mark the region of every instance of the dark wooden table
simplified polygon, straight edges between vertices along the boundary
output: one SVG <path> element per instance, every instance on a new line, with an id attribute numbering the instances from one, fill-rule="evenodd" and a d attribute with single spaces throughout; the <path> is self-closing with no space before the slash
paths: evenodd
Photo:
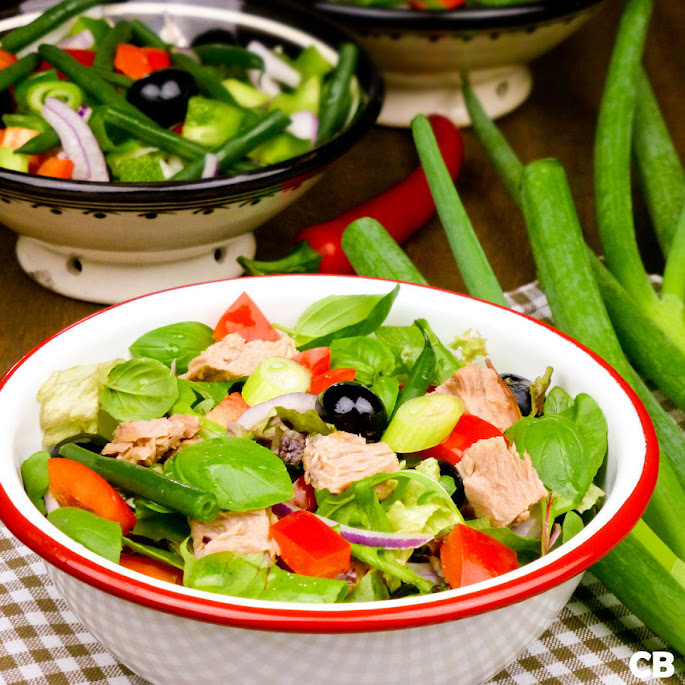
<path id="1" fill-rule="evenodd" d="M 523 161 L 545 156 L 557 157 L 566 167 L 588 241 L 598 248 L 594 215 L 592 165 L 593 137 L 599 102 L 621 4 L 620 0 L 610 0 L 579 32 L 532 65 L 534 82 L 532 95 L 519 109 L 500 120 L 501 128 Z M 330 169 L 312 192 L 257 231 L 259 258 L 280 258 L 287 250 L 291 238 L 300 228 L 329 219 L 399 180 L 418 163 L 409 131 L 376 127 Z M 470 130 L 464 130 L 466 160 L 457 184 L 460 195 L 504 290 L 512 289 L 535 279 L 535 270 L 522 219 Z M 101 308 L 95 304 L 72 300 L 44 289 L 23 273 L 15 259 L 15 234 L 0 226 L 0 374 L 38 343 L 63 327 Z M 655 4 L 644 62 L 676 144 L 685 155 L 685 53 L 682 42 L 685 28 L 685 3 L 681 0 L 658 0 Z M 405 245 L 407 252 L 433 285 L 461 292 L 465 290 L 438 219 L 434 219 Z M 637 226 L 647 268 L 659 271 L 662 259 L 640 197 L 636 195 Z"/>

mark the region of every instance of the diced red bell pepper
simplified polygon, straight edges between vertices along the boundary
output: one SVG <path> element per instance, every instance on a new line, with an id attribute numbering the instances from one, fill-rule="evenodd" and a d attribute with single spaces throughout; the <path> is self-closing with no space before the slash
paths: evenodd
<path id="1" fill-rule="evenodd" d="M 324 373 L 330 369 L 331 351 L 330 347 L 316 347 L 296 354 L 292 359 L 309 369 L 314 376 Z"/>
<path id="2" fill-rule="evenodd" d="M 279 341 L 280 335 L 249 296 L 243 292 L 228 308 L 221 317 L 214 330 L 213 335 L 214 339 L 218 341 L 223 339 L 227 334 L 236 333 L 240 335 L 247 341 L 259 340 L 272 341 Z"/>
<path id="3" fill-rule="evenodd" d="M 17 59 L 16 55 L 6 50 L 0 49 L 0 70 L 15 63 Z"/>
<path id="4" fill-rule="evenodd" d="M 250 407 L 244 400 L 241 393 L 237 392 L 231 393 L 223 400 L 206 414 L 206 418 L 225 427 L 231 422 L 235 421 Z"/>
<path id="5" fill-rule="evenodd" d="M 48 460 L 48 472 L 49 490 L 61 506 L 70 506 L 82 508 L 102 517 L 120 524 L 124 536 L 134 528 L 136 521 L 134 514 L 121 496 L 104 478 L 88 467 L 78 462 L 64 458 L 57 457 Z"/>
<path id="6" fill-rule="evenodd" d="M 328 578 L 333 578 L 347 570 L 350 564 L 351 552 L 350 544 L 335 531 L 315 515 L 307 511 L 298 511 L 287 515 L 271 526 L 271 535 L 279 545 L 281 558 L 293 572 L 304 575 Z"/>
<path id="7" fill-rule="evenodd" d="M 117 46 L 114 59 L 114 66 L 118 71 L 135 80 L 142 78 L 150 74 L 152 69 L 149 59 L 143 48 L 127 43 L 122 43 Z"/>
<path id="8" fill-rule="evenodd" d="M 161 48 L 147 47 L 140 48 L 147 57 L 152 72 L 154 71 L 172 66 L 169 54 L 167 50 Z"/>
<path id="9" fill-rule="evenodd" d="M 74 165 L 73 161 L 56 157 L 50 157 L 43 161 L 36 171 L 37 175 L 46 176 L 64 179 L 70 179 L 73 173 Z"/>
<path id="10" fill-rule="evenodd" d="M 356 369 L 342 367 L 330 370 L 312 377 L 308 393 L 317 395 L 323 392 L 329 387 L 335 383 L 346 381 L 348 382 L 354 380 L 356 373 Z"/>
<path id="11" fill-rule="evenodd" d="M 458 588 L 493 578 L 518 568 L 518 561 L 516 553 L 511 549 L 494 538 L 480 531 L 463 524 L 457 524 L 447 536 L 441 546 L 440 553 L 441 567 L 451 588 Z"/>
<path id="12" fill-rule="evenodd" d="M 412 0 L 411 5 L 412 8 L 422 10 L 439 10 L 454 9 L 466 3 L 466 0 Z"/>
<path id="13" fill-rule="evenodd" d="M 504 437 L 502 432 L 492 424 L 475 415 L 463 413 L 452 432 L 444 441 L 433 447 L 422 451 L 421 455 L 426 458 L 431 457 L 444 460 L 454 464 L 458 463 L 462 458 L 464 451 L 479 440 L 500 436 Z"/>
<path id="14" fill-rule="evenodd" d="M 170 565 L 143 555 L 137 554 L 122 554 L 120 558 L 120 565 L 128 569 L 136 571 L 153 578 L 180 585 L 182 585 L 183 571 Z"/>

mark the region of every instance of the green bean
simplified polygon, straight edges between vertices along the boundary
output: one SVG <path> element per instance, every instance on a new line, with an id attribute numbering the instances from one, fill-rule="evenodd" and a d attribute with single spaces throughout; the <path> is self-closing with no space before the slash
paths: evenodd
<path id="1" fill-rule="evenodd" d="M 127 89 L 134 83 L 134 79 L 123 74 L 92 66 L 89 68 L 98 76 L 111 85 Z"/>
<path id="2" fill-rule="evenodd" d="M 131 35 L 131 22 L 123 20 L 116 23 L 99 44 L 96 50 L 96 54 L 93 63 L 94 67 L 108 71 L 113 69 L 115 55 L 119 44 L 128 42 Z"/>
<path id="3" fill-rule="evenodd" d="M 152 29 L 139 19 L 135 19 L 131 21 L 131 29 L 133 34 L 139 43 L 146 47 L 152 47 L 166 50 L 169 47 Z"/>
<path id="4" fill-rule="evenodd" d="M 434 200 L 436 208 L 464 281 L 470 293 L 475 296 L 506 307 L 507 301 L 472 226 L 441 154 L 428 119 L 423 115 L 417 115 L 412 122 L 412 130 L 416 147 Z"/>
<path id="5" fill-rule="evenodd" d="M 51 128 L 48 130 L 40 133 L 32 138 L 19 148 L 17 152 L 24 154 L 41 154 L 50 150 L 60 145 L 60 139 L 57 133 Z"/>
<path id="6" fill-rule="evenodd" d="M 12 64 L 0 70 L 0 92 L 5 91 L 21 79 L 33 72 L 40 65 L 40 58 L 38 53 L 32 52 L 21 58 Z"/>
<path id="7" fill-rule="evenodd" d="M 350 107 L 350 90 L 358 59 L 358 47 L 352 43 L 342 43 L 338 51 L 338 62 L 330 75 L 329 79 L 324 88 L 320 103 L 319 116 L 319 123 L 316 141 L 317 146 L 329 140 L 345 123 Z"/>
<path id="8" fill-rule="evenodd" d="M 132 134 L 141 140 L 171 154 L 177 155 L 187 160 L 194 160 L 203 158 L 207 151 L 204 147 L 195 142 L 185 138 L 156 124 L 154 126 L 122 109 L 115 106 L 103 108 L 103 117 L 107 123 L 118 127 Z"/>
<path id="9" fill-rule="evenodd" d="M 80 87 L 97 101 L 103 104 L 116 106 L 132 115 L 152 125 L 156 125 L 153 121 L 134 106 L 128 102 L 124 96 L 102 78 L 92 68 L 82 65 L 69 54 L 55 46 L 44 44 L 38 48 L 39 54 L 57 69 L 61 71 Z"/>
<path id="10" fill-rule="evenodd" d="M 364 217 L 353 221 L 343 231 L 341 242 L 342 249 L 358 275 L 375 277 L 420 284 L 427 285 L 427 281 L 411 261 L 404 251 L 381 224 L 371 217 Z"/>
<path id="11" fill-rule="evenodd" d="M 508 191 L 519 207 L 521 206 L 520 188 L 523 165 L 499 129 L 485 111 L 472 88 L 467 75 L 462 74 L 462 93 L 473 130 L 484 149 L 488 151 L 491 161 Z"/>
<path id="12" fill-rule="evenodd" d="M 407 378 L 399 394 L 393 410 L 393 415 L 400 406 L 411 399 L 425 395 L 431 382 L 432 377 L 434 373 L 436 362 L 436 354 L 424 325 L 419 321 L 413 322 L 420 330 L 424 337 L 424 346 L 416 361 L 412 367 Z"/>
<path id="13" fill-rule="evenodd" d="M 655 231 L 663 253 L 667 257 L 673 239 L 679 214 L 685 203 L 685 171 L 663 117 L 659 105 L 645 71 L 642 67 L 638 73 L 636 106 L 632 132 L 633 157 L 638 178 Z"/>
<path id="14" fill-rule="evenodd" d="M 203 64 L 214 65 L 236 66 L 246 69 L 251 69 L 264 70 L 264 61 L 260 56 L 246 49 L 237 46 L 222 44 L 206 44 L 197 46 L 193 48 L 195 52 L 200 58 Z"/>
<path id="15" fill-rule="evenodd" d="M 0 46 L 7 51 L 15 53 L 41 38 L 71 18 L 98 4 L 105 4 L 110 0 L 65 0 L 41 13 L 37 18 L 28 24 L 18 27 L 7 34 L 0 40 Z"/>
<path id="16" fill-rule="evenodd" d="M 244 130 L 237 136 L 210 151 L 217 156 L 219 164 L 219 171 L 224 172 L 234 164 L 263 142 L 285 129 L 291 119 L 280 110 L 276 109 L 270 112 L 248 128 Z M 172 181 L 196 179 L 201 177 L 204 166 L 204 158 L 190 163 L 170 179 Z"/>
<path id="17" fill-rule="evenodd" d="M 121 460 L 97 454 L 70 442 L 59 449 L 60 456 L 79 462 L 90 468 L 112 484 L 124 490 L 190 517 L 205 521 L 210 521 L 215 518 L 218 512 L 218 506 L 215 496 L 211 493 L 170 479 L 152 469 Z"/>
<path id="18" fill-rule="evenodd" d="M 233 105 L 237 104 L 235 99 L 231 93 L 226 89 L 221 80 L 213 71 L 197 63 L 190 57 L 184 54 L 176 53 L 171 55 L 172 63 L 188 71 L 194 78 L 200 90 L 213 99 Z"/>

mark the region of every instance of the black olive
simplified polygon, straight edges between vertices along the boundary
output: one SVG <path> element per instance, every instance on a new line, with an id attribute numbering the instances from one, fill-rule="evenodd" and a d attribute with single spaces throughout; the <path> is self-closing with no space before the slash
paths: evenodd
<path id="1" fill-rule="evenodd" d="M 0 114 L 7 114 L 12 112 L 13 108 L 13 102 L 12 97 L 10 91 L 7 89 L 0 93 Z"/>
<path id="2" fill-rule="evenodd" d="M 532 399 L 530 391 L 530 387 L 531 381 L 519 375 L 509 373 L 505 373 L 500 375 L 511 390 L 520 409 L 522 416 L 530 416 L 532 412 Z"/>
<path id="3" fill-rule="evenodd" d="M 387 426 L 388 420 L 387 413 L 382 401 L 374 392 L 362 384 L 351 382 L 340 382 L 332 385 L 323 393 L 318 408 L 319 412 L 323 419 L 340 430 L 359 435 L 371 442 L 377 442 L 381 437 Z"/>
<path id="4" fill-rule="evenodd" d="M 465 491 L 463 481 L 455 466 L 446 460 L 437 459 L 441 476 L 448 476 L 453 478 L 456 488 L 451 497 L 457 507 L 461 507 L 465 501 Z"/>
<path id="5" fill-rule="evenodd" d="M 191 47 L 209 44 L 223 44 L 236 45 L 236 38 L 233 32 L 223 29 L 210 29 L 194 37 L 191 43 Z"/>
<path id="6" fill-rule="evenodd" d="M 194 79 L 188 72 L 172 67 L 154 71 L 147 76 L 136 81 L 128 88 L 126 96 L 127 100 L 160 125 L 167 128 L 179 123 L 185 119 L 190 98 L 198 93 L 197 85 Z"/>
<path id="7" fill-rule="evenodd" d="M 80 433 L 64 439 L 55 445 L 51 447 L 50 452 L 51 457 L 55 457 L 59 456 L 59 449 L 66 444 L 75 444 L 94 453 L 100 454 L 102 449 L 109 441 L 104 437 L 98 434 L 92 433 Z"/>

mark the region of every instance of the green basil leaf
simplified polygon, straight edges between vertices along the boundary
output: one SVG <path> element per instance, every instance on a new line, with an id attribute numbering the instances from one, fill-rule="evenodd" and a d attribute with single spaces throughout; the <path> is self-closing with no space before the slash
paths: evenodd
<path id="1" fill-rule="evenodd" d="M 175 361 L 177 374 L 185 373 L 188 368 L 188 363 L 215 342 L 212 329 L 203 323 L 195 322 L 180 322 L 152 330 L 139 337 L 129 348 L 133 358 L 148 358 L 157 360 L 170 367 Z"/>
<path id="2" fill-rule="evenodd" d="M 263 508 L 293 497 L 293 487 L 285 465 L 271 450 L 249 439 L 228 436 L 214 438 L 185 446 L 179 453 L 170 459 L 165 468 L 165 476 L 168 470 L 180 481 L 212 493 L 216 496 L 220 509 L 242 511 Z"/>
<path id="3" fill-rule="evenodd" d="M 544 414 L 559 414 L 573 405 L 574 400 L 568 393 L 559 386 L 556 386 L 550 390 L 544 402 Z"/>
<path id="4" fill-rule="evenodd" d="M 136 523 L 132 531 L 134 535 L 146 538 L 155 541 L 170 540 L 179 542 L 187 538 L 190 533 L 187 517 L 175 512 L 161 511 L 158 505 L 147 500 L 135 499 L 135 511 Z"/>
<path id="5" fill-rule="evenodd" d="M 122 546 L 122 530 L 119 524 L 105 519 L 89 511 L 75 507 L 61 507 L 49 513 L 47 517 L 49 521 L 65 534 L 91 551 L 115 563 L 119 563 Z"/>
<path id="6" fill-rule="evenodd" d="M 38 451 L 32 455 L 21 464 L 20 471 L 25 490 L 29 498 L 42 514 L 46 515 L 46 509 L 44 498 L 49 486 L 48 471 L 47 463 L 50 457 L 49 451 Z"/>
<path id="7" fill-rule="evenodd" d="M 170 565 L 180 569 L 184 569 L 184 563 L 182 558 L 174 552 L 161 548 L 143 544 L 123 536 L 122 543 L 129 549 L 137 553 L 156 560 Z"/>
<path id="8" fill-rule="evenodd" d="M 171 370 L 159 361 L 151 359 L 132 359 L 117 365 L 109 372 L 106 383 L 100 390 L 100 405 L 110 415 L 119 421 L 125 421 L 138 419 L 147 420 L 163 417 L 171 408 L 178 398 L 178 388 L 176 378 Z"/>
<path id="9" fill-rule="evenodd" d="M 381 326 L 376 332 L 377 338 L 386 344 L 394 353 L 398 371 L 405 374 L 410 372 L 424 348 L 425 340 L 423 333 L 415 324 L 410 326 Z M 433 332 L 424 318 L 416 320 L 423 326 L 435 353 L 435 367 L 431 379 L 431 385 L 438 385 L 453 375 L 462 365 L 452 351 L 443 344 Z"/>
<path id="10" fill-rule="evenodd" d="M 584 523 L 580 515 L 573 511 L 568 511 L 564 517 L 562 525 L 562 543 L 565 543 L 581 531 L 584 527 Z"/>
<path id="11" fill-rule="evenodd" d="M 331 368 L 356 368 L 355 380 L 370 387 L 380 376 L 389 376 L 394 373 L 396 364 L 394 353 L 389 347 L 379 340 L 367 337 L 357 336 L 356 337 L 336 339 L 331 342 Z"/>
<path id="12" fill-rule="evenodd" d="M 388 416 L 392 415 L 399 393 L 399 382 L 397 378 L 393 376 L 381 376 L 376 379 L 371 388 L 382 401 Z"/>
<path id="13" fill-rule="evenodd" d="M 330 296 L 316 302 L 306 309 L 300 317 L 293 331 L 293 335 L 298 349 L 303 350 L 321 346 L 329 346 L 334 339 L 370 334 L 378 328 L 386 318 L 399 291 L 399 283 L 388 295 L 370 295 Z"/>
<path id="14" fill-rule="evenodd" d="M 596 474 L 596 469 L 586 457 L 587 451 L 583 434 L 574 422 L 560 415 L 546 415 L 539 418 L 525 417 L 513 424 L 506 432 L 506 437 L 515 444 L 519 453 L 527 452 L 531 457 L 533 465 L 541 480 L 548 489 L 565 497 L 574 505 L 581 501 Z"/>

